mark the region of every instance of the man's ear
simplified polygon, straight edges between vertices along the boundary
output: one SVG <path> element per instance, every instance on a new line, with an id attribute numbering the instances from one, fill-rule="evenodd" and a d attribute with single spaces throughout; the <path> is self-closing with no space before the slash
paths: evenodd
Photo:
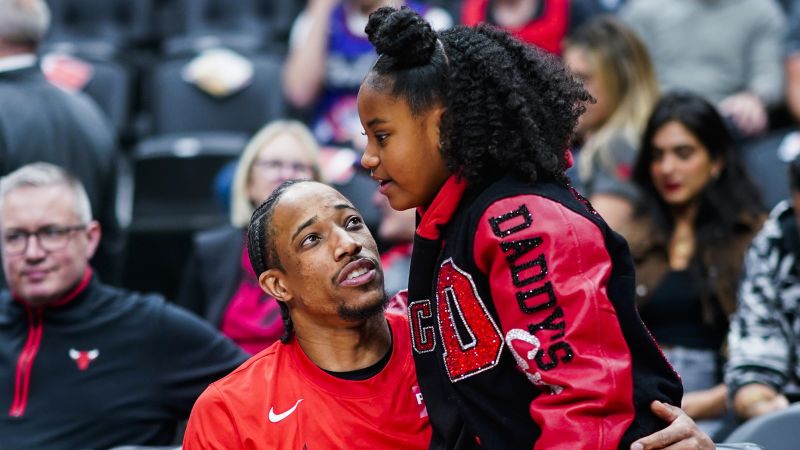
<path id="1" fill-rule="evenodd" d="M 278 269 L 272 268 L 260 274 L 258 279 L 260 287 L 267 293 L 279 301 L 283 301 L 285 302 L 291 300 L 292 296 L 291 292 L 287 286 L 284 272 Z"/>
<path id="2" fill-rule="evenodd" d="M 94 255 L 98 247 L 101 237 L 101 231 L 100 227 L 99 222 L 93 220 L 88 223 L 85 230 L 88 246 L 87 244 L 86 252 L 87 260 L 91 259 Z"/>

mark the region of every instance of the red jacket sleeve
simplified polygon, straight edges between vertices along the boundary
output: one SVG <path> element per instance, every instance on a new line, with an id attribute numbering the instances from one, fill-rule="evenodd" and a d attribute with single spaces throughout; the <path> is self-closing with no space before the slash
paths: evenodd
<path id="1" fill-rule="evenodd" d="M 212 384 L 200 396 L 192 409 L 183 440 L 183 450 L 229 450 L 242 449 L 240 442 L 235 420 L 224 400 L 220 391 Z"/>
<path id="2" fill-rule="evenodd" d="M 493 204 L 483 214 L 478 225 L 473 246 L 475 263 L 489 278 L 492 298 L 507 347 L 517 362 L 518 367 L 541 392 L 532 402 L 529 409 L 531 418 L 543 430 L 535 449 L 616 448 L 634 416 L 631 356 L 606 288 L 613 267 L 601 230 L 588 219 L 551 200 L 536 195 L 522 195 L 504 199 Z"/>

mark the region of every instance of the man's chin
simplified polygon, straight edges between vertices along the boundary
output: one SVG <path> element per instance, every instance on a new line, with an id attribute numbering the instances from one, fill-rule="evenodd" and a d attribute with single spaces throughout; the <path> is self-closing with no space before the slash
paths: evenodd
<path id="1" fill-rule="evenodd" d="M 26 303 L 31 306 L 42 306 L 50 303 L 55 300 L 55 295 L 54 295 L 48 291 L 37 289 L 33 290 L 24 290 L 19 293 L 14 293 L 18 298 Z"/>
<path id="2" fill-rule="evenodd" d="M 359 321 L 368 319 L 377 315 L 382 315 L 389 299 L 385 292 L 381 291 L 380 295 L 375 299 L 367 303 L 355 306 L 343 305 L 339 306 L 338 311 L 337 310 L 339 317 L 346 320 Z"/>

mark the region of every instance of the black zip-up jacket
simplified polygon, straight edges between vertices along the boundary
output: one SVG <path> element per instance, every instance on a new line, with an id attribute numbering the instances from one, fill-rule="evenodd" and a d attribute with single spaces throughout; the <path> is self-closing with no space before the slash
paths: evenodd
<path id="1" fill-rule="evenodd" d="M 46 307 L 33 308 L 11 296 L 6 289 L 0 295 L 0 450 L 101 449 L 122 445 L 167 445 L 172 443 L 178 422 L 187 418 L 195 400 L 209 383 L 224 376 L 247 358 L 235 344 L 216 332 L 202 320 L 156 296 L 144 296 L 105 285 L 93 278 L 88 269 L 81 284 L 66 297 Z"/>
<path id="2" fill-rule="evenodd" d="M 628 448 L 631 442 L 667 426 L 649 410 L 653 399 L 679 405 L 683 391 L 679 380 L 642 323 L 634 306 L 634 269 L 625 241 L 610 229 L 588 204 L 564 186 L 548 183 L 529 183 L 508 177 L 479 192 L 470 192 L 463 183 L 451 177 L 422 215 L 414 243 L 409 288 L 409 312 L 413 349 L 419 382 L 433 428 L 431 449 L 601 449 Z"/>

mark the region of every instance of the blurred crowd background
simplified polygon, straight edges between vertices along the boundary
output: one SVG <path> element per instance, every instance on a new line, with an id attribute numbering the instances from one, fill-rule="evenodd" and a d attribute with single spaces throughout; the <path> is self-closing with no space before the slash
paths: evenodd
<path id="1" fill-rule="evenodd" d="M 359 162 L 365 140 L 356 110 L 357 88 L 376 57 L 363 31 L 369 13 L 381 6 L 405 4 L 396 0 L 48 0 L 50 19 L 44 35 L 18 54 L 36 53 L 38 66 L 49 82 L 72 95 L 89 99 L 85 116 L 75 117 L 96 138 L 78 143 L 52 142 L 35 159 L 52 161 L 76 173 L 85 184 L 104 233 L 100 251 L 92 264 L 105 282 L 140 291 L 157 292 L 202 316 L 252 354 L 282 334 L 276 303 L 265 301 L 248 263 L 243 231 L 252 209 L 286 178 L 318 179 L 337 187 L 359 207 L 382 248 L 389 292 L 404 289 L 414 229 L 414 212 L 392 212 Z M 683 407 L 711 433 L 722 433 L 728 392 L 723 381 L 729 323 L 739 301 L 738 285 L 746 250 L 772 208 L 791 196 L 789 166 L 800 152 L 800 0 L 434 0 L 406 2 L 439 29 L 487 22 L 499 26 L 566 63 L 595 99 L 581 119 L 572 148 L 575 164 L 568 174 L 574 186 L 629 241 L 637 266 L 637 293 L 645 319 L 692 393 Z M 21 134 L 46 132 L 22 125 L 22 111 L 32 108 L 47 116 L 48 104 L 0 93 L 0 176 L 32 160 L 31 154 L 14 147 Z M 16 43 L 13 17 L 0 18 L 0 79 L 20 61 L 4 64 Z"/>

